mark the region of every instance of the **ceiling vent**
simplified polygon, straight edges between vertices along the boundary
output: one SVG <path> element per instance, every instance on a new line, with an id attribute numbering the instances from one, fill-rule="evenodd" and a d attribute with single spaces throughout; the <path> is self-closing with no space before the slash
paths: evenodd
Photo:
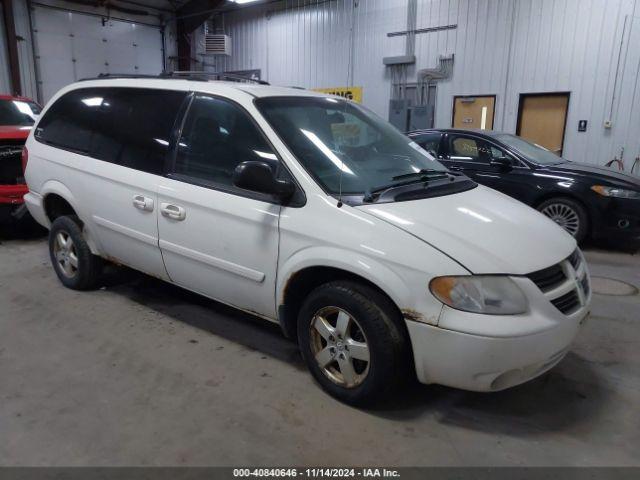
<path id="1" fill-rule="evenodd" d="M 231 56 L 231 40 L 230 36 L 222 34 L 215 34 L 205 33 L 205 55 L 222 55 Z"/>

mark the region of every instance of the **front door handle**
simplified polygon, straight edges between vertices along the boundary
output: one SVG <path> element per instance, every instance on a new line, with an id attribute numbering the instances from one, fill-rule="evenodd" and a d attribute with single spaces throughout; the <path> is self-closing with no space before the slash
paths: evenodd
<path id="1" fill-rule="evenodd" d="M 461 171 L 464 169 L 460 166 L 454 165 L 450 166 L 447 168 L 452 171 Z"/>
<path id="2" fill-rule="evenodd" d="M 154 201 L 152 198 L 146 197 L 142 195 L 134 195 L 132 202 L 135 207 L 141 210 L 151 212 L 154 208 Z"/>
<path id="3" fill-rule="evenodd" d="M 166 203 L 161 203 L 161 214 L 166 217 L 169 218 L 180 221 L 184 220 L 186 217 L 186 210 L 182 207 L 177 205 Z"/>

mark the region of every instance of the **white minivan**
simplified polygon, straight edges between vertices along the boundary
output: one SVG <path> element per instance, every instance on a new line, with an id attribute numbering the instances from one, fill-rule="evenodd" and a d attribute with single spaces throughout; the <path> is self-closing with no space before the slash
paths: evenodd
<path id="1" fill-rule="evenodd" d="M 205 80 L 201 77 L 107 78 L 85 81 L 65 87 L 50 101 L 28 139 L 24 156 L 29 193 L 24 197 L 32 216 L 49 229 L 50 258 L 61 283 L 72 289 L 95 287 L 104 261 L 125 265 L 279 324 L 287 337 L 296 338 L 312 376 L 333 396 L 353 404 L 364 404 L 390 391 L 414 372 L 421 383 L 435 383 L 477 391 L 496 391 L 520 384 L 550 369 L 565 356 L 588 312 L 591 297 L 587 265 L 573 238 L 553 222 L 527 206 L 445 168 L 428 153 L 364 107 L 341 98 L 298 89 Z"/>

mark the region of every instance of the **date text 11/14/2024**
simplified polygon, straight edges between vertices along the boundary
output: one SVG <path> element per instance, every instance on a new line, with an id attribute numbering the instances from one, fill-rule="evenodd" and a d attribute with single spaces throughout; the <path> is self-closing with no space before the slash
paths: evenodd
<path id="1" fill-rule="evenodd" d="M 258 477 L 263 478 L 272 477 L 276 478 L 280 477 L 321 478 L 397 478 L 401 476 L 397 470 L 384 468 L 306 468 L 302 469 L 292 468 L 238 468 L 233 470 L 233 476 L 238 478 L 249 477 Z"/>

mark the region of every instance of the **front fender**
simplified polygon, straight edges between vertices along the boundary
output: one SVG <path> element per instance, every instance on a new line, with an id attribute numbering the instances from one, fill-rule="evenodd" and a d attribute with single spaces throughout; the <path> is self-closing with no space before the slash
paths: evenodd
<path id="1" fill-rule="evenodd" d="M 406 319 L 417 320 L 436 325 L 441 308 L 425 308 L 424 301 L 426 297 L 426 282 L 420 273 L 414 271 L 412 275 L 405 271 L 402 277 L 393 269 L 376 259 L 353 251 L 346 251 L 338 248 L 327 246 L 317 246 L 299 250 L 280 265 L 276 289 L 276 296 L 278 305 L 284 304 L 284 297 L 288 283 L 296 273 L 311 267 L 327 267 L 339 269 L 359 276 L 369 281 L 385 292 L 401 311 Z M 424 288 L 416 288 L 416 284 L 410 285 L 405 278 L 411 282 L 417 281 L 424 284 Z"/>

